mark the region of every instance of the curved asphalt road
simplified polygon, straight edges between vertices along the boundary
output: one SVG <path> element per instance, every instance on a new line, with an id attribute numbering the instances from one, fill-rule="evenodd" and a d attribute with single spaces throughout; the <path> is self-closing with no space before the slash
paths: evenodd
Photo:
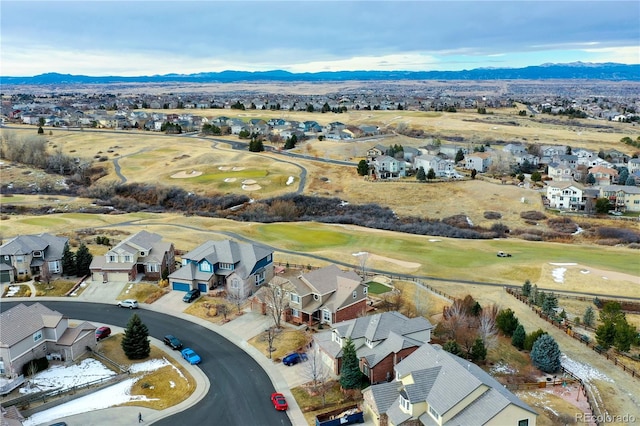
<path id="1" fill-rule="evenodd" d="M 201 357 L 203 361 L 199 366 L 209 379 L 211 384 L 209 391 L 200 402 L 186 410 L 153 423 L 159 425 L 207 425 L 212 424 L 230 426 L 259 425 L 292 425 L 286 412 L 275 411 L 268 396 L 275 391 L 271 381 L 265 372 L 252 357 L 235 345 L 213 331 L 180 318 L 139 308 L 136 312 L 148 328 L 151 336 L 160 339 L 167 334 L 177 334 L 185 345 L 194 349 Z M 125 327 L 132 313 L 131 310 L 119 308 L 113 305 L 77 302 L 51 301 L 38 301 L 38 302 L 71 318 Z M 3 310 L 13 307 L 20 302 L 2 302 Z"/>

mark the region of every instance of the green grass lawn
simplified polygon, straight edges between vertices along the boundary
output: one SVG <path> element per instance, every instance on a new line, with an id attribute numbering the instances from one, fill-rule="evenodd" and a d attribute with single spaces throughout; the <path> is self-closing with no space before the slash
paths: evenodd
<path id="1" fill-rule="evenodd" d="M 373 281 L 367 283 L 368 287 L 368 293 L 371 294 L 382 294 L 390 291 L 392 288 L 386 285 Z"/>

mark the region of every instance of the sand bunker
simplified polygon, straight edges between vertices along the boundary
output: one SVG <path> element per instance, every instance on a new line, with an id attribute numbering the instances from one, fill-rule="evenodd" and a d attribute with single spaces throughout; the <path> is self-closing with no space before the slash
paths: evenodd
<path id="1" fill-rule="evenodd" d="M 246 185 L 253 185 L 257 184 L 257 181 L 251 179 L 247 179 L 241 182 L 243 183 L 241 184 Z"/>
<path id="2" fill-rule="evenodd" d="M 248 184 L 243 184 L 242 187 L 243 190 L 249 191 L 253 191 L 258 190 L 262 188 L 260 185 L 254 184 L 246 185 Z"/>
<path id="3" fill-rule="evenodd" d="M 224 182 L 234 182 L 238 179 L 234 178 L 226 178 L 225 177 Z"/>
<path id="4" fill-rule="evenodd" d="M 232 167 L 232 169 L 230 170 L 235 171 L 241 171 L 245 169 L 245 167 Z"/>
<path id="5" fill-rule="evenodd" d="M 171 178 L 175 178 L 179 179 L 186 178 L 194 177 L 202 175 L 202 172 L 201 172 L 193 170 L 189 172 L 184 171 L 171 175 Z"/>
<path id="6" fill-rule="evenodd" d="M 219 166 L 218 169 L 223 171 L 230 170 L 231 170 L 231 167 L 229 166 Z"/>

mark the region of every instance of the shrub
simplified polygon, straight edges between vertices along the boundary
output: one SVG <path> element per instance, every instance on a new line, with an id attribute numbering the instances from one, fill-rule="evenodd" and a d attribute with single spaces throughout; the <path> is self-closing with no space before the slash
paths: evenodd
<path id="1" fill-rule="evenodd" d="M 500 219 L 502 218 L 502 214 L 498 212 L 491 211 L 488 211 L 484 212 L 484 218 L 490 220 L 495 220 Z"/>
<path id="2" fill-rule="evenodd" d="M 519 236 L 521 239 L 528 241 L 543 241 L 543 239 L 541 236 L 533 234 L 527 233 L 526 233 Z"/>
<path id="3" fill-rule="evenodd" d="M 544 213 L 537 211 L 528 211 L 524 212 L 520 212 L 520 218 L 529 220 L 538 221 L 547 219 L 547 217 Z"/>
<path id="4" fill-rule="evenodd" d="M 23 365 L 22 370 L 22 374 L 26 377 L 36 373 L 47 369 L 49 365 L 49 362 L 45 356 L 41 358 L 34 359 Z"/>

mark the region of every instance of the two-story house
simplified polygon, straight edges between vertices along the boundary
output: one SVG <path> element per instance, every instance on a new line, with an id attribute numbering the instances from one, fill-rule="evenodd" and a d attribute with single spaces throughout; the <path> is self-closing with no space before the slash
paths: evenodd
<path id="1" fill-rule="evenodd" d="M 546 196 L 549 202 L 549 208 L 577 211 L 585 209 L 585 200 L 583 194 L 585 188 L 580 184 L 576 182 L 550 182 L 547 187 L 547 191 Z"/>
<path id="2" fill-rule="evenodd" d="M 485 172 L 492 163 L 491 154 L 490 152 L 475 152 L 469 154 L 465 156 L 465 168 L 468 170 L 475 170 L 480 173 Z"/>
<path id="3" fill-rule="evenodd" d="M 640 212 L 640 187 L 635 186 L 617 185 L 608 185 L 600 187 L 600 198 L 607 198 L 610 202 L 614 210 L 621 211 Z"/>
<path id="4" fill-rule="evenodd" d="M 319 350 L 322 360 L 334 374 L 339 374 L 341 369 L 342 353 L 342 348 L 347 339 L 351 339 L 355 347 L 361 370 L 371 383 L 377 383 L 391 380 L 394 376 L 393 371 L 394 366 L 424 344 L 430 341 L 433 325 L 423 317 L 408 318 L 399 312 L 392 311 L 357 318 L 334 324 L 332 330 L 315 334 L 313 338 L 315 345 Z"/>
<path id="5" fill-rule="evenodd" d="M 397 178 L 406 176 L 406 161 L 403 159 L 398 159 L 385 155 L 374 158 L 369 165 L 371 174 L 377 179 L 386 179 Z"/>
<path id="6" fill-rule="evenodd" d="M 589 169 L 589 173 L 593 175 L 596 181 L 596 185 L 600 186 L 605 185 L 611 185 L 615 181 L 617 181 L 618 173 L 616 169 L 606 167 L 598 165 Z"/>
<path id="7" fill-rule="evenodd" d="M 73 362 L 86 353 L 88 349 L 96 349 L 95 331 L 97 327 L 85 321 L 74 327 L 70 327 L 68 319 L 58 312 L 50 309 L 39 303 L 29 305 L 21 304 L 0 313 L 0 329 L 2 333 L 0 337 L 0 375 L 7 379 L 16 379 L 21 375 L 23 366 L 33 359 L 49 357 L 67 362 Z"/>
<path id="8" fill-rule="evenodd" d="M 63 273 L 62 264 L 62 257 L 65 245 L 68 244 L 68 238 L 56 236 L 46 233 L 35 235 L 24 235 L 13 238 L 0 246 L 0 283 L 8 283 L 27 280 L 34 276 L 47 274 L 56 275 Z"/>
<path id="9" fill-rule="evenodd" d="M 352 271 L 343 271 L 333 264 L 322 268 L 288 278 L 294 289 L 289 293 L 289 308 L 287 314 L 288 321 L 300 324 L 305 323 L 311 325 L 318 323 L 330 324 L 354 318 L 366 312 L 367 304 L 367 286 L 359 275 Z"/>
<path id="10" fill-rule="evenodd" d="M 175 269 L 175 253 L 173 244 L 169 242 L 164 242 L 161 235 L 147 232 L 143 230 L 125 239 L 116 245 L 103 256 L 94 256 L 90 267 L 92 281 L 105 282 L 130 282 L 135 281 L 144 273 L 144 279 L 151 280 L 159 280 L 163 273 L 172 273 Z"/>
<path id="11" fill-rule="evenodd" d="M 437 426 L 460 425 L 536 426 L 537 413 L 482 369 L 470 362 L 445 351 L 438 346 L 426 343 L 395 366 L 395 381 L 371 386 L 363 390 L 364 409 L 373 419 L 374 424 L 392 426 L 414 424 Z"/>
<path id="12" fill-rule="evenodd" d="M 223 286 L 227 292 L 232 293 L 235 297 L 246 298 L 252 295 L 261 285 L 270 281 L 274 277 L 273 251 L 260 245 L 224 240 L 216 241 L 210 240 L 182 256 L 182 266 L 168 277 L 170 286 L 173 290 L 186 291 L 193 289 L 198 289 L 203 292 Z"/>
<path id="13" fill-rule="evenodd" d="M 435 173 L 436 177 L 441 177 L 450 176 L 455 173 L 454 167 L 454 163 L 452 160 L 444 159 L 438 156 L 430 155 L 421 155 L 423 156 L 416 157 L 413 162 L 415 170 L 419 170 L 421 166 L 427 174 L 430 169 L 433 169 Z"/>

